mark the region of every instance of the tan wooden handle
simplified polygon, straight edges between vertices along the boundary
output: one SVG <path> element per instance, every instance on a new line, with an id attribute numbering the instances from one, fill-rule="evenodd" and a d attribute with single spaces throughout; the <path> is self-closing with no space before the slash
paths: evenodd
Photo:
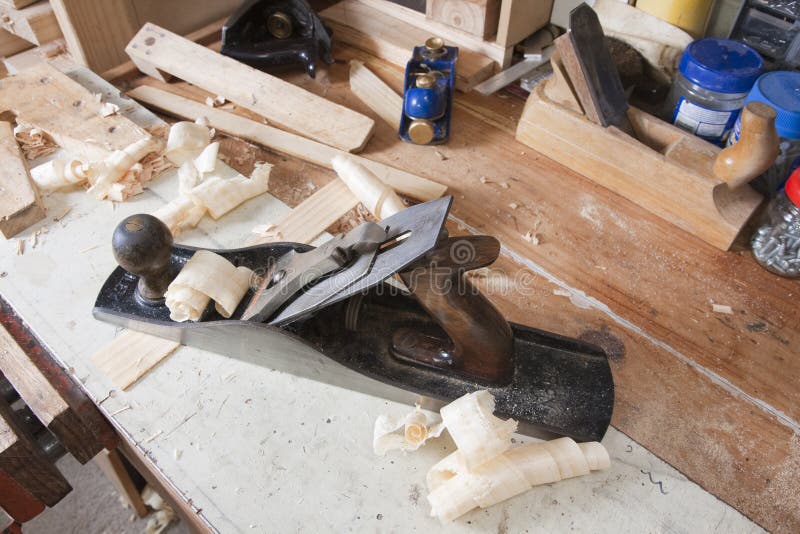
<path id="1" fill-rule="evenodd" d="M 779 153 L 779 139 L 775 127 L 776 111 L 768 105 L 760 102 L 751 102 L 746 105 L 742 111 L 741 118 L 741 133 L 737 143 L 721 151 L 714 162 L 713 171 L 718 178 L 724 181 L 732 188 L 736 188 L 754 179 L 766 171 L 775 161 Z"/>

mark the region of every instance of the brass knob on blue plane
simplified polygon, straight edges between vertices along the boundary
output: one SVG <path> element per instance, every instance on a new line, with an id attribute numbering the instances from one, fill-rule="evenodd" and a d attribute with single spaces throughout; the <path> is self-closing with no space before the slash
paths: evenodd
<path id="1" fill-rule="evenodd" d="M 139 277 L 137 288 L 138 296 L 146 301 L 157 302 L 161 301 L 172 278 L 169 270 L 173 244 L 173 237 L 168 227 L 160 220 L 152 215 L 137 214 L 124 218 L 115 229 L 112 240 L 113 253 L 119 265 L 128 272 Z"/>

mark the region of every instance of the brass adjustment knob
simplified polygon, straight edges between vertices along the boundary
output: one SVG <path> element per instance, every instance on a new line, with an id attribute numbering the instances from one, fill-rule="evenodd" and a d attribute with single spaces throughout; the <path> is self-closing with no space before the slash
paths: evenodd
<path id="1" fill-rule="evenodd" d="M 416 86 L 420 88 L 430 88 L 435 86 L 436 82 L 435 76 L 431 73 L 427 73 L 421 75 L 416 78 Z"/>
<path id="2" fill-rule="evenodd" d="M 432 37 L 426 40 L 425 45 L 426 49 L 431 52 L 439 52 L 443 49 L 445 44 L 443 39 L 439 37 Z"/>
<path id="3" fill-rule="evenodd" d="M 293 25 L 291 17 L 285 13 L 277 11 L 268 16 L 267 22 L 267 28 L 270 34 L 279 39 L 286 39 L 292 35 Z"/>
<path id="4" fill-rule="evenodd" d="M 433 140 L 434 134 L 434 125 L 431 121 L 423 119 L 415 119 L 410 124 L 408 128 L 408 135 L 412 142 L 419 145 L 427 145 Z"/>

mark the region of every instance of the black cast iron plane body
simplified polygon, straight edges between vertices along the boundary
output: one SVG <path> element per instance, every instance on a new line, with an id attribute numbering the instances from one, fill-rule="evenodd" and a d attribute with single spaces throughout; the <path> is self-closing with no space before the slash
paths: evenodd
<path id="1" fill-rule="evenodd" d="M 333 64 L 331 52 L 331 33 L 321 20 L 305 0 L 248 0 L 227 20 L 222 30 L 222 44 L 220 52 L 237 60 L 262 70 L 273 70 L 277 67 L 286 67 L 302 63 L 310 77 L 314 78 L 316 73 L 316 64 L 319 58 L 327 64 Z"/>
<path id="2" fill-rule="evenodd" d="M 244 309 L 252 294 L 250 290 L 230 320 L 218 316 L 211 303 L 200 322 L 172 322 L 166 305 L 147 303 L 136 296 L 137 278 L 118 266 L 103 285 L 93 311 L 95 318 L 214 352 L 240 358 L 305 377 L 369 394 L 409 403 L 419 402 L 419 396 L 448 402 L 474 390 L 489 389 L 496 398 L 498 413 L 520 420 L 522 431 L 542 430 L 572 437 L 578 440 L 601 440 L 610 422 L 614 399 L 613 380 L 605 353 L 596 346 L 516 324 L 510 324 L 513 334 L 513 376 L 508 384 L 490 385 L 466 378 L 450 370 L 411 363 L 396 355 L 397 332 L 411 329 L 448 346 L 448 336 L 414 298 L 385 283 L 281 326 L 240 320 Z M 235 264 L 258 270 L 290 251 L 305 252 L 313 247 L 292 243 L 276 243 L 232 250 L 211 250 Z M 175 245 L 170 259 L 172 272 L 177 272 L 198 249 Z"/>

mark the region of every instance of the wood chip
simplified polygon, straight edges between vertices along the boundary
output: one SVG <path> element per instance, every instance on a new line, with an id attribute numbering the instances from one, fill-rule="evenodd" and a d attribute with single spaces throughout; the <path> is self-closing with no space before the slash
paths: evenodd
<path id="1" fill-rule="evenodd" d="M 734 313 L 731 307 L 727 305 L 712 304 L 712 311 L 715 313 L 719 313 L 723 314 L 734 315 Z"/>
<path id="2" fill-rule="evenodd" d="M 538 235 L 532 232 L 533 231 L 528 231 L 523 237 L 526 241 L 533 244 L 533 245 L 537 245 L 539 244 L 539 240 Z"/>

